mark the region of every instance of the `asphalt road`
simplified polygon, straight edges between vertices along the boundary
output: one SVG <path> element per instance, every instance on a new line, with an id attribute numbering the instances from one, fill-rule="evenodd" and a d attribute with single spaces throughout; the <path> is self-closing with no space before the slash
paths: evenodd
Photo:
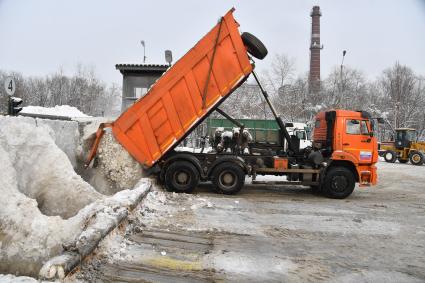
<path id="1" fill-rule="evenodd" d="M 379 185 L 367 188 L 357 188 L 351 196 L 344 200 L 335 200 L 313 195 L 309 189 L 301 187 L 276 188 L 247 186 L 237 196 L 224 196 L 210 193 L 208 186 L 203 186 L 193 195 L 167 193 L 160 190 L 151 192 L 130 217 L 128 222 L 102 242 L 95 254 L 84 262 L 81 269 L 68 278 L 90 281 L 119 282 L 332 282 L 425 282 L 425 166 L 419 167 L 407 164 L 390 164 L 379 162 Z"/>

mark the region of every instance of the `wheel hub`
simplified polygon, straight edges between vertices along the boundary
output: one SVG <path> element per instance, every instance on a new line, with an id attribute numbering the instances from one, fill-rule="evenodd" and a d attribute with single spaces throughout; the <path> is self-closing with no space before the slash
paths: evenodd
<path id="1" fill-rule="evenodd" d="M 182 172 L 178 172 L 176 178 L 176 182 L 181 185 L 189 183 L 188 182 L 189 178 L 189 174 L 187 172 L 181 171 Z"/>
<path id="2" fill-rule="evenodd" d="M 227 184 L 228 185 L 233 183 L 234 179 L 235 178 L 231 175 L 233 174 L 227 173 L 226 172 L 223 176 L 223 183 Z"/>
<path id="3" fill-rule="evenodd" d="M 419 162 L 420 160 L 420 158 L 418 154 L 414 154 L 412 157 L 412 158 L 414 162 Z"/>
<path id="4" fill-rule="evenodd" d="M 222 185 L 226 187 L 230 187 L 234 185 L 236 181 L 236 176 L 230 172 L 222 172 L 219 177 L 219 180 Z"/>
<path id="5" fill-rule="evenodd" d="M 348 185 L 348 181 L 346 177 L 342 176 L 335 176 L 332 180 L 332 188 L 337 191 L 344 191 Z"/>

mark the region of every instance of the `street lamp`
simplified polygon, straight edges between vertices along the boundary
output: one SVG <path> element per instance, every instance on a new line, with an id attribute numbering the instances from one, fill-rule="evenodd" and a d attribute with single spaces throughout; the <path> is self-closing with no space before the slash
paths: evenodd
<path id="1" fill-rule="evenodd" d="M 340 69 L 340 82 L 341 86 L 340 91 L 342 94 L 343 90 L 342 77 L 343 69 L 343 65 L 345 56 L 347 52 L 348 51 L 344 50 L 343 49 L 342 58 Z"/>
<path id="2" fill-rule="evenodd" d="M 143 47 L 144 54 L 143 59 L 143 63 L 147 62 L 146 61 L 145 50 L 145 41 L 144 40 L 140 40 L 142 41 L 140 42 Z"/>
<path id="3" fill-rule="evenodd" d="M 343 50 L 343 53 L 341 65 L 341 79 L 342 77 L 343 65 L 345 56 L 347 52 L 346 50 Z"/>

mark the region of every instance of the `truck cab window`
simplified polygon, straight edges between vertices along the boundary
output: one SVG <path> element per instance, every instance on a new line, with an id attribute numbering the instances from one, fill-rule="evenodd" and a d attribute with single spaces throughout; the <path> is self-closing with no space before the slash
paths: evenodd
<path id="1" fill-rule="evenodd" d="M 347 134 L 358 135 L 368 135 L 369 132 L 366 121 L 364 120 L 347 120 L 346 123 L 346 132 Z"/>
<path id="2" fill-rule="evenodd" d="M 361 120 L 363 121 L 360 121 L 360 126 L 361 134 L 364 135 L 368 135 L 369 133 L 369 132 L 366 121 L 365 120 Z"/>
<path id="3" fill-rule="evenodd" d="M 298 138 L 298 139 L 302 140 L 305 140 L 306 139 L 305 132 L 300 130 L 297 130 L 295 133 Z"/>

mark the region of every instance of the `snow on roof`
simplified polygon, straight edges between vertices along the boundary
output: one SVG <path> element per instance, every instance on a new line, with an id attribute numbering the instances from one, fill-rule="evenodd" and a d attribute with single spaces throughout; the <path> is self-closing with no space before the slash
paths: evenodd
<path id="1" fill-rule="evenodd" d="M 41 114 L 46 115 L 61 116 L 74 118 L 81 117 L 90 117 L 79 110 L 75 107 L 74 107 L 67 105 L 56 105 L 55 107 L 47 108 L 49 107 L 33 106 L 27 106 L 22 108 L 24 109 L 20 112 L 22 113 L 33 114 Z"/>

